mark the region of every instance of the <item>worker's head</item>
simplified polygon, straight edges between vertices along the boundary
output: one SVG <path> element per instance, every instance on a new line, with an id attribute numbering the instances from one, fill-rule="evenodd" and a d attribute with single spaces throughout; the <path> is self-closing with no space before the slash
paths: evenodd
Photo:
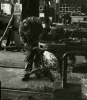
<path id="1" fill-rule="evenodd" d="M 21 22 L 19 28 L 19 32 L 21 32 L 26 35 L 28 34 L 26 33 L 30 34 L 31 33 L 30 30 L 30 25 L 27 20 L 23 20 L 23 22 Z"/>

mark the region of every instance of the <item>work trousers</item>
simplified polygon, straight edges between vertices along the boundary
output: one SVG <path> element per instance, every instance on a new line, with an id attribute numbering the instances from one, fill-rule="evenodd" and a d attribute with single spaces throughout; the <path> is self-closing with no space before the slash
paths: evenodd
<path id="1" fill-rule="evenodd" d="M 32 69 L 33 62 L 35 66 L 37 69 L 41 63 L 41 58 L 40 57 L 39 50 L 37 49 L 34 50 L 29 50 L 26 58 L 25 59 L 25 63 L 28 65 L 25 66 L 25 70 L 26 72 L 30 72 Z"/>

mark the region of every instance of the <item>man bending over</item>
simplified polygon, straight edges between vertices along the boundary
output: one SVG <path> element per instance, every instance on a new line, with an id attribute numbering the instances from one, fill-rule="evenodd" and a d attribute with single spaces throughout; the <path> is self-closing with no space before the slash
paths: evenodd
<path id="1" fill-rule="evenodd" d="M 38 49 L 34 49 L 38 46 L 38 41 L 44 39 L 47 34 L 50 30 L 50 29 L 49 25 L 45 24 L 42 24 L 42 22 L 39 17 L 29 17 L 22 21 L 19 27 L 19 33 L 21 38 L 20 38 L 21 40 L 28 52 L 27 57 L 25 59 L 25 69 L 24 78 L 23 76 L 22 81 L 24 81 L 28 80 L 29 76 L 29 74 L 32 70 L 32 65 L 34 60 L 34 62 L 36 67 L 38 67 L 38 63 L 40 62 L 40 54 L 38 53 Z M 48 23 L 47 21 L 44 23 Z"/>

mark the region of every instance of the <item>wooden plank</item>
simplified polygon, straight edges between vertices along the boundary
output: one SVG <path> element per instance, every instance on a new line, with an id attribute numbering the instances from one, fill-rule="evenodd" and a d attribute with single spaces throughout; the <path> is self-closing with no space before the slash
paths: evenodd
<path id="1" fill-rule="evenodd" d="M 2 89 L 1 92 L 1 99 L 4 100 L 31 100 L 30 97 L 32 97 L 36 100 L 36 99 L 39 100 L 51 100 L 51 99 L 53 95 L 50 93 L 46 93 L 36 92 L 24 91 L 16 90 Z"/>

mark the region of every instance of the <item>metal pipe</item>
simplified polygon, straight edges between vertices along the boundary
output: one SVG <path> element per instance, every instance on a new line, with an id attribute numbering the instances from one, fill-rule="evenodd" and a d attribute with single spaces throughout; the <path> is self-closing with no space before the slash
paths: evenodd
<path id="1" fill-rule="evenodd" d="M 55 13 L 55 22 L 59 22 L 59 18 L 60 8 L 60 0 L 56 0 L 56 4 Z"/>

